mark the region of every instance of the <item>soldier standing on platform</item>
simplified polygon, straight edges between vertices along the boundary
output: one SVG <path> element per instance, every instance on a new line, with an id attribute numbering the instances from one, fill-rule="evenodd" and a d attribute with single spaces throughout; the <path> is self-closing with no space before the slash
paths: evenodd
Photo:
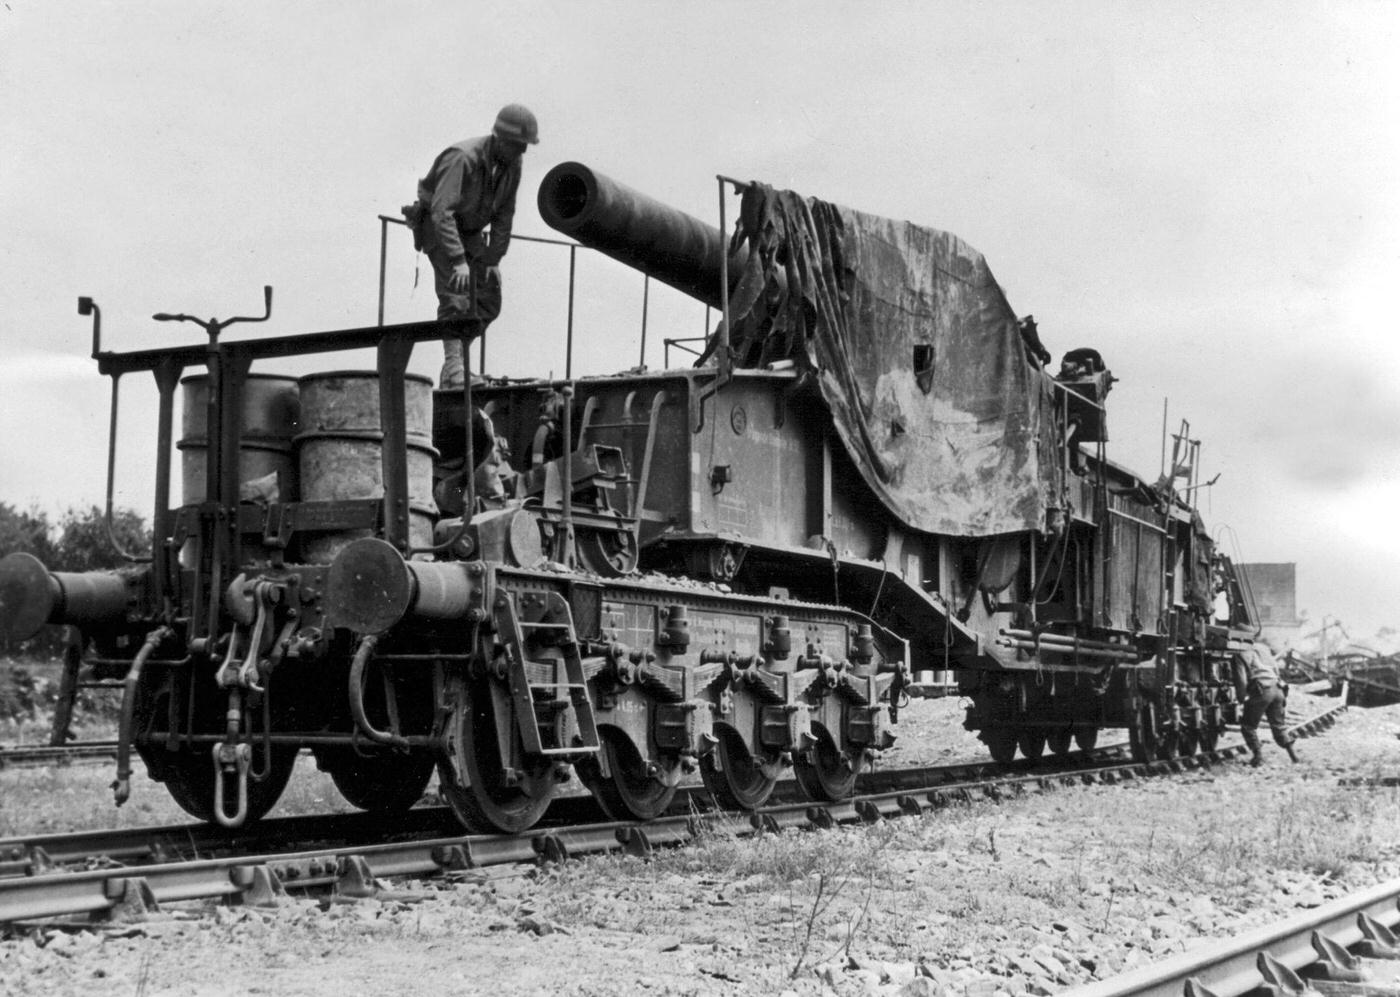
<path id="1" fill-rule="evenodd" d="M 536 116 L 521 104 L 510 104 L 500 110 L 490 135 L 468 139 L 450 146 L 437 156 L 427 175 L 419 182 L 417 202 L 404 210 L 415 236 L 415 246 L 427 254 L 434 270 L 439 320 L 466 319 L 465 339 L 476 338 L 500 313 L 502 298 L 499 264 L 508 250 L 523 155 L 528 146 L 539 142 Z M 444 340 L 444 359 L 439 388 L 458 388 L 463 385 L 464 367 L 460 338 L 451 335 Z"/>

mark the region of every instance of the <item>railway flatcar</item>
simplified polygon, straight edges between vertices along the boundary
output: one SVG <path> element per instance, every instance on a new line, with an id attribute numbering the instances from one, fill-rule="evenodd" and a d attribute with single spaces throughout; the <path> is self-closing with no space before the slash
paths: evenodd
<path id="1" fill-rule="evenodd" d="M 116 797 L 127 798 L 133 753 L 189 814 L 232 827 L 262 817 L 276 802 L 305 748 L 355 806 L 388 814 L 412 806 L 437 771 L 442 796 L 472 831 L 518 833 L 538 821 L 560 785 L 576 774 L 614 820 L 648 820 L 667 810 L 683 778 L 695 772 L 724 807 L 756 809 L 788 775 L 814 800 L 844 800 L 891 742 L 901 703 L 953 681 L 968 704 L 966 720 L 998 761 L 1092 745 L 1103 728 L 1126 728 L 1141 759 L 1211 748 L 1237 707 L 1227 670 L 1254 628 L 1250 601 L 1193 509 L 1196 445 L 1179 433 L 1170 472 L 1152 484 L 1108 460 L 1104 401 L 1114 378 L 1093 349 L 1070 350 L 1053 374 L 1033 322 L 1013 314 L 983 257 L 954 236 L 748 182 L 732 234 L 671 209 L 579 163 L 553 168 L 539 188 L 540 216 L 561 232 L 711 305 L 723 316 L 695 366 L 594 377 L 484 381 L 444 392 L 407 370 L 417 344 L 469 333 L 447 321 L 222 341 L 228 322 L 201 322 L 209 342 L 174 349 L 104 352 L 94 313 L 94 356 L 103 375 L 152 375 L 158 392 L 153 556 L 116 571 L 61 574 L 20 553 L 0 559 L 0 628 L 21 639 L 48 622 L 80 627 L 88 663 L 125 674 Z M 318 372 L 291 378 L 277 362 L 307 355 L 324 359 Z M 347 369 L 336 354 L 374 348 L 374 369 Z"/>

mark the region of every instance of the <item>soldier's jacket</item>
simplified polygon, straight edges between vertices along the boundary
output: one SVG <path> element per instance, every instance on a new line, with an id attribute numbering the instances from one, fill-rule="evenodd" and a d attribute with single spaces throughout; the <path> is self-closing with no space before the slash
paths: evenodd
<path id="1" fill-rule="evenodd" d="M 520 158 L 505 166 L 497 164 L 492 155 L 494 137 L 489 135 L 461 141 L 445 149 L 435 160 L 428 174 L 418 182 L 418 199 L 424 210 L 418 233 L 425 251 L 441 248 L 452 266 L 467 261 L 489 266 L 498 265 L 508 248 L 521 172 Z M 482 234 L 488 225 L 490 229 L 489 244 Z"/>
<path id="2" fill-rule="evenodd" d="M 1259 691 L 1270 689 L 1281 685 L 1277 662 L 1270 650 L 1262 645 L 1254 645 L 1250 650 L 1240 655 L 1237 660 L 1236 682 L 1241 698 Z"/>

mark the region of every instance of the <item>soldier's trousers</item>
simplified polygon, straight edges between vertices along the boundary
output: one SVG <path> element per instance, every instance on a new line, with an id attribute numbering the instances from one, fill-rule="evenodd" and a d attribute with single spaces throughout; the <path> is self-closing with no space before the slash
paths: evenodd
<path id="1" fill-rule="evenodd" d="M 1285 704 L 1286 700 L 1282 689 L 1277 684 L 1262 688 L 1256 683 L 1250 683 L 1241 718 L 1241 730 L 1245 743 L 1257 757 L 1261 751 L 1261 744 L 1258 735 L 1258 727 L 1261 720 L 1267 718 L 1274 741 L 1282 748 L 1288 749 L 1293 742 L 1287 731 Z"/>
<path id="2" fill-rule="evenodd" d="M 438 319 L 468 319 L 467 338 L 473 339 L 484 333 L 487 327 L 500 313 L 502 305 L 502 290 L 498 273 L 489 279 L 485 277 L 486 267 L 475 268 L 481 274 L 474 280 L 475 302 L 471 293 L 462 294 L 452 291 L 449 283 L 452 273 L 452 267 L 445 254 L 435 247 L 427 253 L 434 270 L 435 289 L 439 302 Z M 464 359 L 459 338 L 444 338 L 444 363 L 440 376 L 439 388 L 461 388 L 464 376 Z"/>

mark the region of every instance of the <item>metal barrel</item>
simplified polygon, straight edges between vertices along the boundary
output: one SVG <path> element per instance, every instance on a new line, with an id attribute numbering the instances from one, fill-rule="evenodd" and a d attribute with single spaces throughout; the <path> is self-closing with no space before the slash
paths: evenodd
<path id="1" fill-rule="evenodd" d="M 127 577 L 117 571 L 67 572 L 49 572 L 39 559 L 28 553 L 15 552 L 0 559 L 0 636 L 13 640 L 26 640 L 34 636 L 48 623 L 88 626 L 118 623 L 125 619 L 135 597 L 131 582 Z"/>
<path id="2" fill-rule="evenodd" d="M 275 473 L 281 486 L 280 500 L 284 502 L 296 500 L 296 480 L 292 441 L 297 432 L 299 420 L 298 383 L 295 377 L 266 374 L 248 374 L 245 380 L 242 403 L 242 433 L 239 460 L 240 485 Z M 208 440 L 206 423 L 209 382 L 207 373 L 182 378 L 183 398 L 182 437 L 177 444 L 182 456 L 182 505 L 201 504 L 205 499 Z"/>
<path id="3" fill-rule="evenodd" d="M 379 375 L 372 371 L 334 371 L 308 375 L 300 378 L 301 433 L 295 438 L 302 500 L 308 502 L 382 498 L 384 491 L 381 454 L 383 437 L 379 407 Z M 410 539 L 416 548 L 432 544 L 432 517 L 436 508 L 432 498 L 432 471 L 437 452 L 431 445 L 432 411 L 432 381 L 427 377 L 413 374 L 405 375 Z M 368 530 L 348 530 L 310 536 L 302 542 L 300 557 L 307 562 L 328 563 L 352 540 L 368 535 Z"/>
<path id="4" fill-rule="evenodd" d="M 642 272 L 710 306 L 721 309 L 722 258 L 726 247 L 725 237 L 719 229 L 611 179 L 578 162 L 566 162 L 553 167 L 540 182 L 537 205 L 541 216 L 549 226 L 587 246 Z M 731 286 L 740 274 L 746 253 L 735 257 L 730 269 Z"/>

